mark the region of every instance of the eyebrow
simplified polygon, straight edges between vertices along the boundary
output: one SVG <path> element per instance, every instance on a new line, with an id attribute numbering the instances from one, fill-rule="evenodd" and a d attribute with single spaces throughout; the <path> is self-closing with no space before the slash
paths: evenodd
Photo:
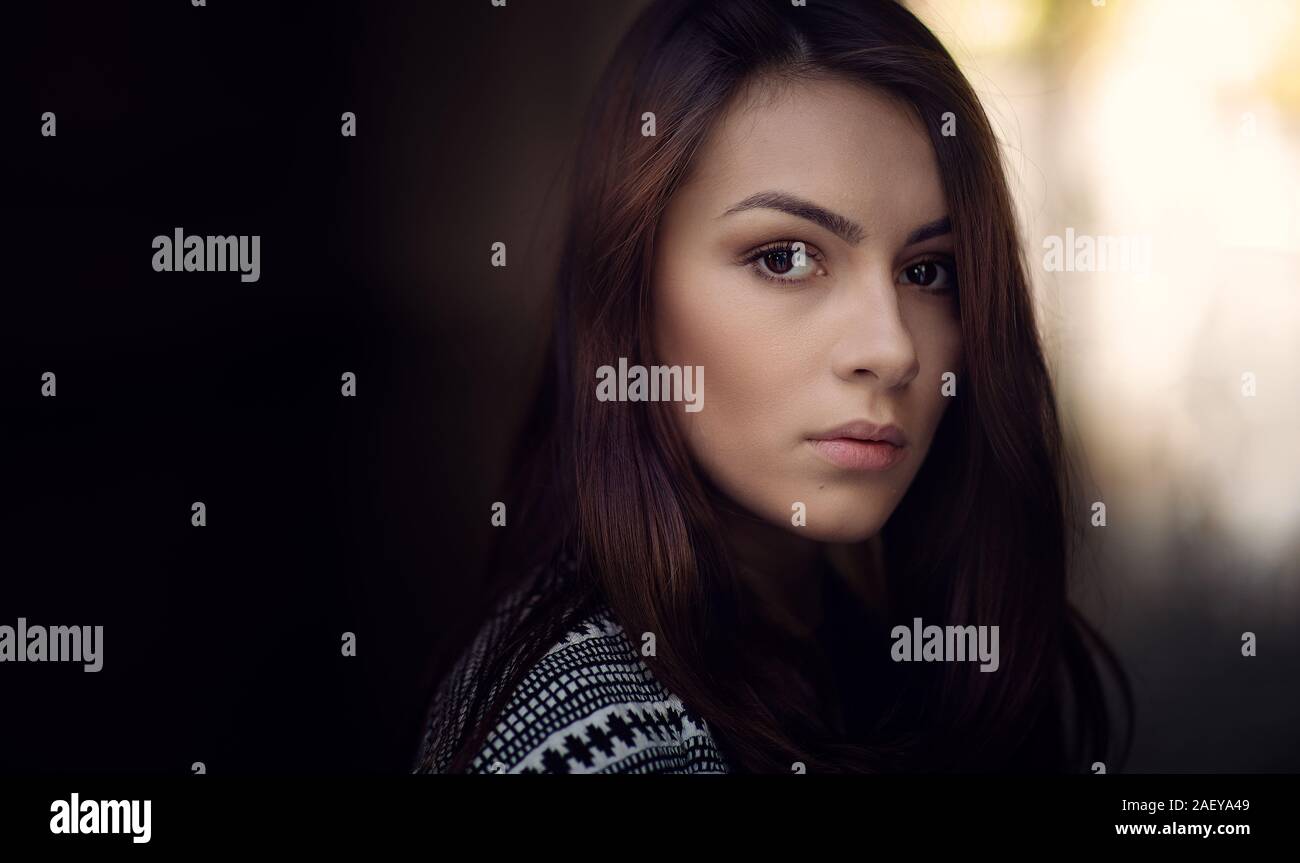
<path id="1" fill-rule="evenodd" d="M 723 217 L 739 212 L 752 209 L 774 209 L 815 223 L 835 234 L 850 244 L 857 245 L 865 236 L 865 231 L 853 220 L 792 194 L 776 191 L 763 191 L 750 196 L 731 207 L 723 213 Z M 933 238 L 952 233 L 951 220 L 947 215 L 917 228 L 908 235 L 905 245 L 909 246 Z"/>

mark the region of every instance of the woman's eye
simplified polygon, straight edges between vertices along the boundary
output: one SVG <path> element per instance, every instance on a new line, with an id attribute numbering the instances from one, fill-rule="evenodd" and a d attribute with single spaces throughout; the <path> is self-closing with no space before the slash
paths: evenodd
<path id="1" fill-rule="evenodd" d="M 928 292 L 935 293 L 945 293 L 956 287 L 955 265 L 951 261 L 931 259 L 917 262 L 909 265 L 902 270 L 900 277 L 903 281 L 917 286 Z"/>
<path id="2" fill-rule="evenodd" d="M 760 276 L 774 281 L 791 282 L 803 281 L 817 271 L 820 255 L 812 249 L 801 243 L 793 242 L 784 242 L 763 247 L 750 253 L 744 262 L 753 268 Z"/>

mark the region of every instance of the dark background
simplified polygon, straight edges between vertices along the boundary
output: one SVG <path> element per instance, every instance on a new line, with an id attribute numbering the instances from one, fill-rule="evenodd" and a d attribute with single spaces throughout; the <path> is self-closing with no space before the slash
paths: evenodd
<path id="1" fill-rule="evenodd" d="M 490 504 L 500 497 L 502 457 L 534 382 L 568 155 L 594 79 L 640 3 L 510 0 L 509 14 L 483 3 L 176 3 L 60 4 L 37 11 L 9 8 L 0 40 L 4 64 L 0 401 L 0 624 L 104 625 L 104 671 L 87 675 L 76 663 L 0 665 L 0 772 L 186 772 L 198 760 L 213 774 L 406 771 L 421 727 L 427 654 L 463 607 L 490 536 Z M 1170 681 L 1204 637 L 1211 594 L 1130 592 L 1121 572 L 1105 629 L 1134 668 L 1144 725 L 1132 767 L 1153 770 L 1298 770 L 1295 628 L 1283 644 L 1220 690 L 1211 676 Z M 153 273 L 151 239 L 179 226 L 194 234 L 261 234 L 262 278 L 246 285 L 233 273 Z M 487 266 L 494 241 L 508 243 L 509 267 Z M 41 112 L 57 113 L 57 138 L 39 136 Z M 58 398 L 40 397 L 42 372 L 58 374 Z M 358 375 L 357 398 L 339 395 L 342 372 Z M 341 112 L 356 112 L 357 137 L 340 136 Z M 189 524 L 194 500 L 208 505 L 206 528 Z M 358 656 L 340 656 L 342 632 L 356 633 Z M 1226 621 L 1219 634 L 1266 628 Z"/>
<path id="2" fill-rule="evenodd" d="M 0 669 L 0 770 L 26 772 L 188 772 L 200 760 L 210 773 L 406 771 L 422 727 L 429 651 L 457 617 L 486 551 L 491 503 L 500 497 L 501 451 L 520 417 L 544 336 L 535 318 L 545 304 L 548 226 L 540 208 L 558 204 L 561 170 L 592 81 L 632 12 L 614 3 L 513 4 L 508 17 L 486 3 L 409 4 L 229 2 L 185 3 L 74 4 L 10 10 L 0 40 L 4 61 L 2 240 L 5 260 L 0 317 L 0 622 L 104 626 L 104 670 L 91 674 L 69 663 L 6 663 Z M 261 279 L 243 284 L 236 273 L 154 273 L 152 238 L 180 227 L 188 234 L 261 234 Z M 498 272 L 486 265 L 493 241 L 508 242 L 510 267 Z M 40 397 L 41 373 L 57 373 L 57 398 Z M 342 372 L 357 374 L 357 398 L 340 396 Z M 206 502 L 208 526 L 191 527 L 191 503 Z M 57 137 L 39 135 L 42 112 L 57 114 Z M 357 137 L 340 135 L 342 112 L 357 114 Z M 342 632 L 356 633 L 357 657 L 341 656 Z"/>

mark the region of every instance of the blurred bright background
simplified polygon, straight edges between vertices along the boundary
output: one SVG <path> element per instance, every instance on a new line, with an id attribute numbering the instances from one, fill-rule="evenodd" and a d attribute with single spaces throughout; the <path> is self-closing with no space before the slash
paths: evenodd
<path id="1" fill-rule="evenodd" d="M 1178 0 L 914 0 L 908 4 L 943 40 L 982 97 L 1004 145 L 1047 345 L 1073 449 L 1085 474 L 1076 496 L 1106 503 L 1106 527 L 1085 523 L 1079 601 L 1117 644 L 1139 690 L 1139 733 L 1132 771 L 1300 770 L 1300 353 L 1300 2 Z M 1062 272 L 1046 268 L 1044 238 L 1065 236 L 1142 238 L 1150 245 L 1146 271 Z M 1241 656 L 1243 632 L 1256 633 L 1258 657 Z"/>

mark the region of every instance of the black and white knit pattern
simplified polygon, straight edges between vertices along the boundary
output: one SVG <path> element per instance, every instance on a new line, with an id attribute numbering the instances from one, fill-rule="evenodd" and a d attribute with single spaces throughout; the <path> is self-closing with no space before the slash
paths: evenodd
<path id="1" fill-rule="evenodd" d="M 693 713 L 655 678 L 608 606 L 601 606 L 563 636 L 523 677 L 469 768 L 474 773 L 728 773 L 729 769 L 704 720 Z M 470 726 L 468 702 L 477 686 L 489 685 L 489 701 L 499 693 L 500 681 L 482 681 L 479 676 L 487 657 L 507 634 L 511 622 L 528 612 L 528 593 L 520 589 L 508 597 L 437 689 L 414 773 L 445 772 L 458 739 Z M 545 589 L 547 575 L 542 573 L 540 589 Z"/>

